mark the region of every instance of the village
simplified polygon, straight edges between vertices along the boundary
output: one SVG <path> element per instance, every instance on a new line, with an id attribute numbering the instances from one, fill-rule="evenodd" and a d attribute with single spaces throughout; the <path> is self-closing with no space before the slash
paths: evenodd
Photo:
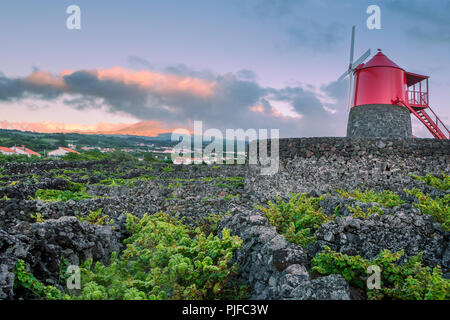
<path id="1" fill-rule="evenodd" d="M 196 140 L 196 145 L 192 144 L 191 138 L 183 137 L 183 142 L 178 144 L 168 141 L 158 141 L 148 142 L 130 141 L 126 144 L 123 144 L 123 138 L 117 138 L 112 140 L 110 136 L 99 136 L 97 141 L 87 141 L 82 139 L 85 137 L 69 137 L 68 142 L 60 136 L 64 134 L 56 134 L 59 138 L 58 140 L 54 135 L 46 136 L 40 133 L 20 132 L 12 132 L 4 129 L 0 139 L 0 156 L 4 157 L 6 161 L 10 161 L 14 156 L 21 157 L 27 157 L 31 159 L 45 159 L 49 158 L 65 160 L 67 155 L 72 155 L 72 159 L 86 159 L 84 155 L 97 157 L 100 153 L 114 157 L 114 154 L 125 153 L 135 158 L 139 161 L 147 160 L 151 159 L 157 161 L 169 161 L 175 164 L 190 164 L 195 163 L 218 164 L 224 161 L 237 161 L 245 158 L 246 151 L 225 151 L 220 144 L 218 145 L 214 144 L 213 148 L 203 141 L 199 144 Z M 219 157 L 219 152 L 223 152 L 223 156 Z M 144 137 L 136 137 L 136 139 L 141 139 Z M 48 140 L 50 143 L 45 144 Z"/>
<path id="2" fill-rule="evenodd" d="M 24 145 L 20 146 L 14 146 L 10 148 L 6 147 L 0 146 L 0 153 L 4 155 L 25 155 L 29 157 L 35 156 L 36 157 L 41 157 L 43 156 L 39 153 L 34 151 L 28 148 Z M 49 152 L 45 154 L 45 156 L 50 157 L 61 157 L 66 155 L 70 153 L 80 154 L 80 152 L 76 151 L 71 148 L 67 147 L 59 147 L 58 149 L 50 151 Z"/>
<path id="3" fill-rule="evenodd" d="M 8 156 L 21 155 L 31 157 L 39 157 L 37 158 L 45 157 L 58 158 L 63 157 L 69 154 L 80 154 L 83 152 L 94 151 L 98 151 L 102 153 L 116 152 L 117 151 L 128 153 L 132 153 L 143 150 L 140 150 L 128 148 L 122 148 L 118 149 L 114 148 L 110 148 L 94 147 L 84 146 L 77 148 L 77 146 L 72 144 L 68 144 L 67 147 L 60 146 L 56 149 L 46 152 L 39 153 L 31 149 L 26 147 L 25 145 L 8 147 L 0 146 L 0 154 Z M 162 147 L 157 150 L 149 150 L 156 159 L 167 160 L 169 155 L 172 151 L 172 149 L 167 147 Z M 75 150 L 78 149 L 79 151 Z"/>
<path id="4" fill-rule="evenodd" d="M 39 153 L 25 146 L 26 145 L 8 147 L 0 146 L 0 155 L 11 156 L 23 156 L 41 158 L 62 158 L 70 154 L 75 154 L 79 155 L 84 152 L 97 151 L 103 153 L 123 152 L 124 153 L 134 154 L 139 153 L 140 155 L 145 154 L 151 154 L 151 157 L 156 160 L 168 161 L 171 157 L 174 148 L 161 146 L 143 151 L 143 149 L 123 148 L 116 148 L 106 147 L 108 148 L 86 146 L 78 147 L 73 144 L 68 144 L 67 147 L 60 146 L 56 149 L 46 152 L 46 151 Z M 176 149 L 178 152 L 178 156 L 174 157 L 173 163 L 178 164 L 204 163 L 211 164 L 217 162 L 217 158 L 215 153 L 198 158 L 192 157 L 186 157 L 186 154 L 194 153 L 191 149 L 185 148 L 187 149 Z M 137 156 L 137 160 L 142 161 L 146 157 L 142 156 Z M 236 160 L 233 154 L 232 159 Z M 202 149 L 196 152 L 202 152 Z"/>

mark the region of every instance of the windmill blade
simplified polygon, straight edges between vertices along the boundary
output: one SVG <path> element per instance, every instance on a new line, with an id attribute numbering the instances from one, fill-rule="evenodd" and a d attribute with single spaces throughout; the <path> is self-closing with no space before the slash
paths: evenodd
<path id="1" fill-rule="evenodd" d="M 351 70 L 350 69 L 346 71 L 337 81 L 339 82 L 343 80 L 345 78 L 350 74 Z"/>
<path id="2" fill-rule="evenodd" d="M 371 50 L 369 48 L 359 59 L 355 61 L 354 65 L 353 65 L 355 68 L 365 61 L 370 55 L 371 54 Z"/>
<path id="3" fill-rule="evenodd" d="M 351 107 L 353 94 L 353 75 L 354 74 L 350 73 L 349 80 L 348 101 L 347 104 L 347 111 L 348 113 Z"/>
<path id="4" fill-rule="evenodd" d="M 354 52 L 355 33 L 355 26 L 353 26 L 352 29 L 351 46 L 350 52 L 349 67 L 351 69 L 353 64 Z"/>

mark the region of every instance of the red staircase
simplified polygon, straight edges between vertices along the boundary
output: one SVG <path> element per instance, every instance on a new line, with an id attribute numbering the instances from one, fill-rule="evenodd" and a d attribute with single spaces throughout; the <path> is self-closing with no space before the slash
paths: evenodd
<path id="1" fill-rule="evenodd" d="M 434 112 L 429 106 L 419 105 L 411 105 L 398 98 L 392 102 L 397 104 L 401 104 L 409 109 L 411 113 L 413 113 L 427 128 L 433 136 L 437 139 L 450 139 L 450 133 L 445 125 Z M 429 114 L 425 110 L 426 108 L 430 110 L 433 115 L 437 120 L 433 121 Z"/>
<path id="2" fill-rule="evenodd" d="M 414 107 L 410 107 L 409 110 L 413 109 L 415 112 L 415 116 L 418 117 L 420 121 L 424 124 L 435 138 L 440 139 L 449 139 L 450 134 L 444 123 L 443 123 L 430 107 L 427 108 L 429 109 L 436 119 L 434 122 L 424 109 L 422 109 Z M 439 124 L 441 124 L 441 128 L 438 127 Z"/>

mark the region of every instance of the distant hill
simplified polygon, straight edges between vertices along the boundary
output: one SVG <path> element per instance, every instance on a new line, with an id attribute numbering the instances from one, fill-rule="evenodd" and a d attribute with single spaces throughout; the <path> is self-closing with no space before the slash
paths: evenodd
<path id="1" fill-rule="evenodd" d="M 148 134 L 148 126 L 141 122 L 115 132 L 87 133 L 44 133 L 5 129 L 0 129 L 0 146 L 6 147 L 19 146 L 23 145 L 35 151 L 40 152 L 49 151 L 70 144 L 76 145 L 78 147 L 92 147 L 125 149 L 140 149 L 147 150 L 150 143 L 155 147 L 170 147 L 178 144 L 178 141 L 172 142 L 171 139 L 172 133 L 164 133 L 153 136 L 144 136 L 139 134 Z M 223 143 L 223 149 L 226 150 L 227 139 Z M 204 141 L 203 146 L 211 143 Z M 194 146 L 194 139 L 192 139 L 192 149 Z M 245 144 L 249 143 L 246 140 Z"/>
<path id="2" fill-rule="evenodd" d="M 159 128 L 155 128 L 155 125 L 153 121 L 142 121 L 113 131 L 105 131 L 97 132 L 98 134 L 109 135 L 124 135 L 139 136 L 153 138 L 155 137 L 158 138 L 162 135 L 165 137 L 169 136 L 167 140 L 170 140 L 171 133 L 169 132 L 157 134 L 162 130 Z M 171 131 L 170 129 L 166 131 Z"/>
<path id="3" fill-rule="evenodd" d="M 134 148 L 138 147 L 142 144 L 153 144 L 156 146 L 170 146 L 176 144 L 176 142 L 170 142 L 171 134 L 162 134 L 155 137 L 147 137 L 135 135 L 113 134 L 91 134 L 69 133 L 62 134 L 60 133 L 41 133 L 26 131 L 0 129 L 0 146 L 11 147 L 15 145 L 19 146 L 24 145 L 33 150 L 38 152 L 49 151 L 65 144 L 73 144 L 79 147 L 87 146 L 88 147 L 115 148 Z"/>

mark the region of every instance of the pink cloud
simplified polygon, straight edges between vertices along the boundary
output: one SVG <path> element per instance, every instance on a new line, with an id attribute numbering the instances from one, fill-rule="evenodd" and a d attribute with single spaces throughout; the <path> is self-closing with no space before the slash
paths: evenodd
<path id="1" fill-rule="evenodd" d="M 130 124 L 120 123 L 116 124 L 110 123 L 99 122 L 95 124 L 84 124 L 53 122 L 11 122 L 4 120 L 0 122 L 0 128 L 5 129 L 14 129 L 23 131 L 27 131 L 47 133 L 74 132 L 106 131 L 115 130 L 122 129 Z"/>
<path id="2" fill-rule="evenodd" d="M 51 74 L 50 72 L 46 71 L 35 71 L 28 76 L 24 78 L 24 81 L 31 84 L 43 86 L 47 86 L 59 89 L 65 89 L 67 88 L 62 77 L 60 76 L 56 77 Z"/>
<path id="3" fill-rule="evenodd" d="M 110 80 L 122 83 L 126 85 L 136 85 L 148 90 L 153 93 L 166 94 L 187 93 L 202 98 L 206 98 L 213 95 L 216 82 L 197 78 L 152 72 L 148 71 L 136 71 L 128 70 L 122 67 L 114 67 L 110 69 L 104 69 L 82 70 L 96 76 L 100 80 Z M 24 78 L 24 81 L 36 85 L 45 86 L 70 91 L 64 80 L 64 76 L 73 74 L 76 71 L 64 70 L 54 77 L 49 71 L 37 71 Z"/>
<path id="4" fill-rule="evenodd" d="M 168 74 L 156 73 L 148 71 L 131 71 L 121 67 L 115 67 L 111 69 L 99 69 L 92 71 L 101 80 L 105 79 L 118 81 L 127 84 L 139 85 L 152 91 L 167 94 L 180 92 L 189 93 L 201 97 L 208 97 L 213 95 L 216 82 L 195 78 Z"/>
<path id="5" fill-rule="evenodd" d="M 250 109 L 251 111 L 260 113 L 264 113 L 264 107 L 261 105 L 254 105 L 256 106 L 251 106 Z"/>

